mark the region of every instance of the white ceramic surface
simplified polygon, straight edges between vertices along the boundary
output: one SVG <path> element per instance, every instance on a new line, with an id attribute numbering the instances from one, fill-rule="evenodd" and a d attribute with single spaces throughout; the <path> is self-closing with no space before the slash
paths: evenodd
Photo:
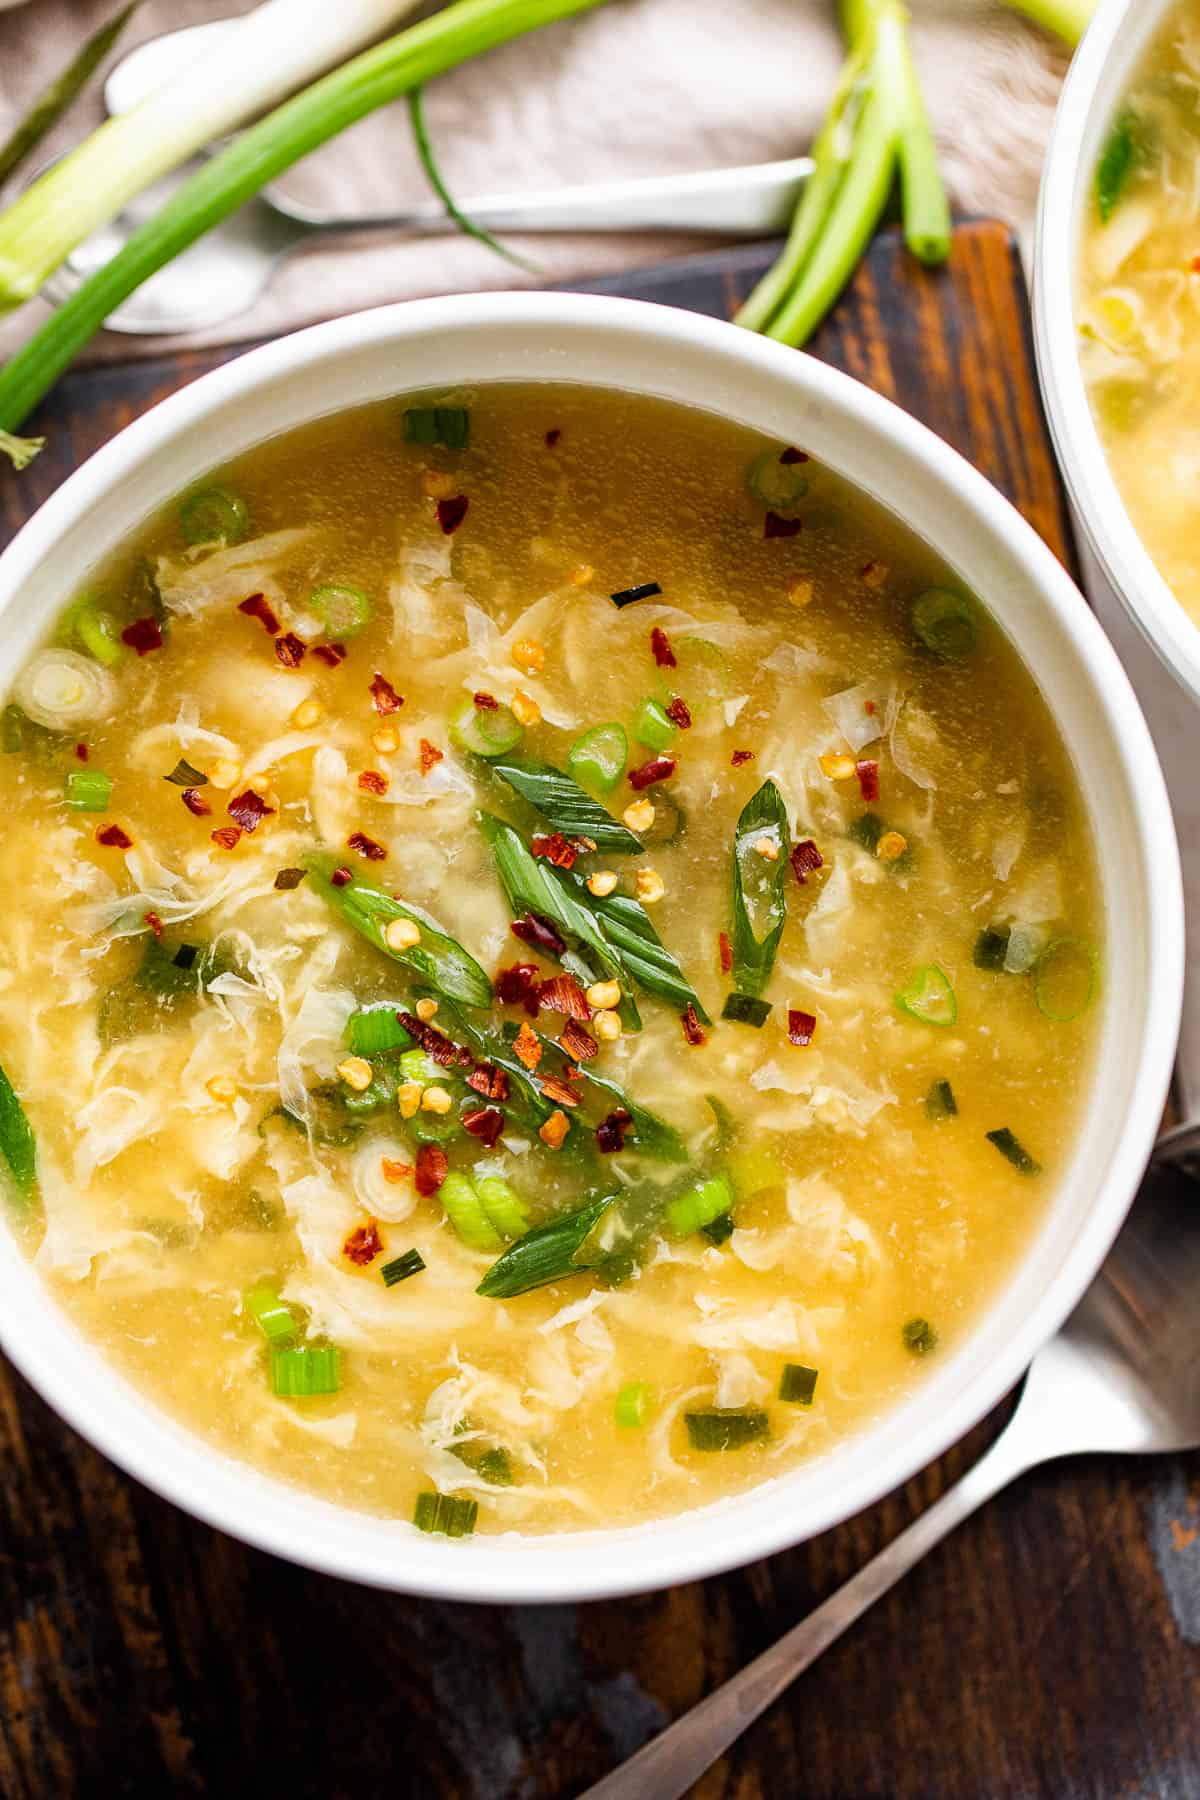
<path id="1" fill-rule="evenodd" d="M 337 1509 L 238 1465 L 180 1429 L 106 1367 L 51 1300 L 5 1231 L 0 1230 L 0 1338 L 10 1356 L 60 1413 L 126 1470 L 200 1517 L 254 1544 L 319 1569 L 387 1587 L 466 1599 L 563 1600 L 640 1590 L 704 1576 L 790 1545 L 863 1508 L 934 1458 L 1006 1392 L 1091 1279 L 1122 1219 L 1149 1153 L 1169 1077 L 1178 1023 L 1182 962 L 1182 916 L 1177 851 L 1161 775 L 1135 699 L 1105 638 L 1061 566 L 1006 502 L 938 438 L 859 384 L 805 356 L 701 316 L 642 304 L 583 296 L 504 294 L 410 303 L 319 326 L 255 352 L 197 381 L 126 429 L 65 483 L 0 558 L 0 687 L 4 686 L 91 566 L 153 510 L 216 462 L 310 417 L 405 390 L 495 380 L 569 380 L 636 390 L 718 411 L 807 449 L 894 509 L 985 599 L 1036 673 L 1073 755 L 1099 845 L 1108 922 L 1106 990 L 1095 1084 L 1078 1144 L 1045 1219 L 1017 1272 L 968 1340 L 936 1363 L 914 1397 L 835 1452 L 719 1507 L 623 1531 L 451 1542 L 419 1535 L 410 1526 Z"/>
<path id="2" fill-rule="evenodd" d="M 1092 417 L 1077 352 L 1075 312 L 1077 250 L 1093 194 L 1094 173 L 1107 133 L 1147 46 L 1176 0 L 1102 0 L 1071 66 L 1061 94 L 1043 176 L 1034 260 L 1034 319 L 1038 367 L 1052 434 L 1074 507 L 1111 586 L 1144 636 L 1191 695 L 1200 700 L 1200 630 L 1175 598 L 1138 537 L 1117 488 Z"/>

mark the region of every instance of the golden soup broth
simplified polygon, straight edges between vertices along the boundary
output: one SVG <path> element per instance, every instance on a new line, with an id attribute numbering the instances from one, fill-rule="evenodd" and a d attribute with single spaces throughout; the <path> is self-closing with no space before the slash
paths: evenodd
<path id="1" fill-rule="evenodd" d="M 478 1531 L 554 1530 L 634 1521 L 718 1499 L 826 1451 L 898 1402 L 971 1326 L 1028 1245 L 1072 1145 L 1099 1008 L 1057 1023 L 1038 1010 L 1073 1011 L 1029 963 L 1062 938 L 1098 947 L 1102 924 L 1091 850 L 1069 758 L 1027 673 L 981 608 L 951 599 L 951 624 L 975 641 L 943 657 L 913 633 L 913 600 L 953 581 L 907 531 L 828 472 L 721 420 L 638 398 L 569 388 L 494 386 L 470 394 L 469 448 L 407 443 L 400 401 L 326 420 L 256 449 L 214 478 L 245 507 L 243 541 L 189 547 L 173 505 L 95 576 L 82 632 L 134 630 L 101 685 L 98 716 L 54 734 L 9 708 L 0 784 L 8 831 L 0 881 L 0 1053 L 39 1141 L 40 1197 L 23 1215 L 34 1262 L 101 1356 L 213 1445 L 345 1505 L 411 1519 L 420 1492 L 478 1500 Z M 561 1148 L 539 1138 L 566 1016 L 543 1005 L 532 1101 L 513 1084 L 493 1149 L 461 1126 L 490 1101 L 464 1084 L 474 1059 L 427 1071 L 365 1056 L 376 1087 L 362 1100 L 344 1033 L 356 1006 L 431 997 L 408 967 L 358 934 L 337 909 L 370 881 L 426 910 L 493 976 L 522 962 L 559 976 L 555 955 L 516 938 L 478 809 L 550 835 L 508 785 L 454 746 L 449 720 L 497 732 L 532 714 L 519 753 L 560 768 L 585 729 L 621 721 L 633 771 L 655 754 L 633 740 L 641 701 L 689 707 L 666 752 L 675 772 L 638 794 L 626 777 L 606 799 L 615 819 L 640 798 L 656 809 L 639 852 L 582 852 L 569 876 L 531 861 L 548 890 L 611 869 L 674 957 L 712 1022 L 689 1044 L 678 999 L 640 992 L 641 1031 L 587 1019 L 578 1061 L 673 1128 L 682 1164 L 638 1154 L 644 1120 L 618 1151 L 595 1136 L 621 1096 L 568 1079 Z M 786 913 L 760 1027 L 723 1021 L 733 842 L 741 809 L 770 780 L 787 812 L 783 828 L 752 827 L 742 860 L 748 885 L 781 877 Z M 504 1238 L 616 1193 L 582 1254 L 608 1262 L 507 1300 L 475 1293 Z M 339 1390 L 302 1399 L 273 1393 L 270 1349 L 243 1296 L 263 1286 L 282 1296 L 301 1347 L 337 1346 Z M 511 1185 L 490 1251 L 465 1244 L 442 1203 L 470 1170 Z M 309 598 L 331 583 L 361 589 L 371 614 L 336 662 Z M 671 1202 L 720 1176 L 734 1194 L 732 1236 L 710 1243 Z M 522 1074 L 512 1035 L 530 1014 L 518 1002 L 466 1015 Z M 319 849 L 352 876 L 348 889 L 276 883 Z M 114 783 L 105 812 L 70 810 L 63 783 L 101 771 Z M 811 1404 L 779 1397 L 786 1364 L 818 1371 Z M 440 1163 L 413 1133 L 446 1132 L 447 1188 L 419 1194 Z M 389 1288 L 381 1268 L 415 1248 L 425 1269 Z M 781 508 L 771 516 L 744 479 L 755 457 Z M 822 863 L 797 880 L 788 852 L 808 840 Z M 694 1429 L 751 1440 L 720 1451 L 693 1447 Z M 931 964 L 918 1014 L 896 1001 Z M 609 596 L 652 581 L 663 590 L 618 608 Z M 14 690 L 39 712 L 37 662 Z M 69 612 L 55 641 L 88 654 Z M 431 1023 L 463 1044 L 445 999 Z M 424 1105 L 429 1087 L 449 1094 L 449 1114 Z"/>
<path id="2" fill-rule="evenodd" d="M 1196 430 L 1200 389 L 1200 10 L 1192 0 L 1172 12 L 1149 50 L 1108 138 L 1088 210 L 1080 261 L 1078 307 L 1081 362 L 1095 417 L 1113 474 L 1133 524 L 1154 561 L 1186 611 L 1200 623 L 1200 549 L 1191 523 L 1200 500 L 1200 458 Z"/>

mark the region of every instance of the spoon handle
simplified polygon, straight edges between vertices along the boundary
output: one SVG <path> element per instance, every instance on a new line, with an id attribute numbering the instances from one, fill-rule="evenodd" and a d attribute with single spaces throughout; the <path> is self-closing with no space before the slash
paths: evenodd
<path id="1" fill-rule="evenodd" d="M 586 1791 L 578 1800 L 678 1800 L 791 1683 L 929 1551 L 980 1506 L 1038 1460 L 1010 1426 L 977 1464 L 836 1593 L 742 1670 L 690 1710 L 616 1770 Z"/>

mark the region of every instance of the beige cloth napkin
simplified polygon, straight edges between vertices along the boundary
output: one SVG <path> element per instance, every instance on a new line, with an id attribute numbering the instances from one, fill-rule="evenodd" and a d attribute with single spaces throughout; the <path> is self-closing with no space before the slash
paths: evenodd
<path id="1" fill-rule="evenodd" d="M 611 0 L 596 10 L 538 31 L 447 76 L 427 94 L 426 115 L 448 182 L 459 195 L 791 157 L 808 146 L 831 92 L 842 53 L 829 0 Z M 951 195 L 959 208 L 1006 218 L 1028 241 L 1041 158 L 1066 57 L 1062 47 L 991 0 L 913 0 L 915 49 Z M 284 265 L 255 309 L 206 334 L 170 344 L 242 340 L 395 299 L 433 293 L 511 287 L 531 280 L 474 243 L 460 238 L 408 241 L 372 239 L 307 248 Z M 329 210 L 383 211 L 427 194 L 403 106 L 393 106 L 363 122 L 290 173 L 280 185 Z M 93 26 L 112 12 L 116 0 L 30 0 L 0 15 L 0 133 Z M 720 240 L 592 235 L 539 240 L 529 247 L 552 284 L 649 263 Z M 219 0 L 149 0 L 122 44 L 124 51 L 142 38 L 248 7 Z M 56 132 L 51 153 L 74 143 L 102 114 L 98 84 Z M 0 355 L 23 340 L 46 311 L 40 300 L 0 322 Z M 153 354 L 162 340 L 105 334 L 90 354 L 109 358 Z"/>

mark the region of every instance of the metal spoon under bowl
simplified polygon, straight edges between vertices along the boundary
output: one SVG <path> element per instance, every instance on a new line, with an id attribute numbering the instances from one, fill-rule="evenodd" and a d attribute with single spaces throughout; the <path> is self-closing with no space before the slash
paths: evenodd
<path id="1" fill-rule="evenodd" d="M 790 1632 L 585 1794 L 579 1800 L 674 1800 L 683 1795 L 796 1678 L 946 1535 L 1016 1477 L 1045 1462 L 1076 1454 L 1172 1452 L 1200 1448 L 1200 1193 L 1193 1183 L 1166 1169 L 1149 1175 L 1117 1242 L 1092 1286 L 1060 1332 L 1035 1358 L 1015 1412 L 1004 1432 L 971 1471 L 847 1583 Z"/>

